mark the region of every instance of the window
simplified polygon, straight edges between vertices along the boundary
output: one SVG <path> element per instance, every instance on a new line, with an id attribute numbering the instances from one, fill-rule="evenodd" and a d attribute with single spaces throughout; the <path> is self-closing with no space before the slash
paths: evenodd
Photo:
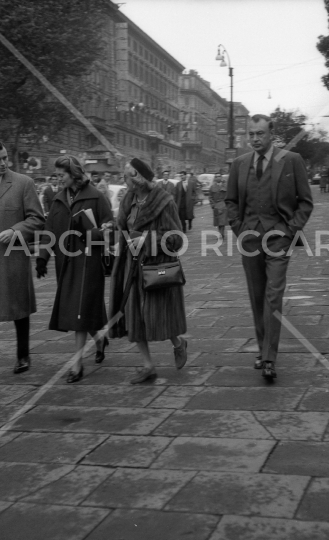
<path id="1" fill-rule="evenodd" d="M 135 138 L 135 149 L 139 150 L 139 139 L 137 138 Z"/>
<path id="2" fill-rule="evenodd" d="M 136 53 L 137 51 L 137 44 L 135 40 L 133 42 L 133 49 Z"/>
<path id="3" fill-rule="evenodd" d="M 157 69 L 158 65 L 158 60 L 159 59 L 155 58 L 155 66 Z"/>
<path id="4" fill-rule="evenodd" d="M 123 146 L 126 146 L 126 136 L 127 135 L 123 134 Z"/>
<path id="5" fill-rule="evenodd" d="M 143 55 L 143 48 L 140 44 L 139 46 L 139 53 L 142 57 Z"/>
<path id="6" fill-rule="evenodd" d="M 145 60 L 148 60 L 149 54 L 148 56 L 148 52 L 145 48 L 144 52 L 144 56 Z"/>
<path id="7" fill-rule="evenodd" d="M 128 37 L 128 47 L 131 47 L 131 39 L 132 38 Z"/>
<path id="8" fill-rule="evenodd" d="M 143 152 L 145 148 L 144 141 L 145 140 L 141 140 L 141 149 Z"/>

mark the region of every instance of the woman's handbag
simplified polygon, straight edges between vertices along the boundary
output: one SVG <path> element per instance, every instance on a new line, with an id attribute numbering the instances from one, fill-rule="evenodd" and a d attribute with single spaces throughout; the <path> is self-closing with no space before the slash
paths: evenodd
<path id="1" fill-rule="evenodd" d="M 186 281 L 183 269 L 179 257 L 177 260 L 172 262 L 163 263 L 156 265 L 142 265 L 142 283 L 144 291 L 150 291 L 158 289 L 166 288 L 185 285 Z"/>

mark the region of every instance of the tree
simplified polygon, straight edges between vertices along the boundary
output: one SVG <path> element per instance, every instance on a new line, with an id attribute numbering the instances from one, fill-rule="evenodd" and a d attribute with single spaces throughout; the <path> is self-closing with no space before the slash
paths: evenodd
<path id="1" fill-rule="evenodd" d="M 270 115 L 274 122 L 275 144 L 283 148 L 293 140 L 301 131 L 307 123 L 307 117 L 297 111 L 288 111 L 282 110 L 278 107 Z M 329 143 L 325 140 L 327 136 L 326 131 L 313 129 L 305 134 L 303 138 L 296 140 L 296 144 L 290 147 L 290 150 L 299 153 L 311 166 L 323 164 L 329 156 Z"/>
<path id="2" fill-rule="evenodd" d="M 317 48 L 321 54 L 325 57 L 325 65 L 328 69 L 329 67 L 329 36 L 325 36 L 321 35 L 318 38 Z M 324 85 L 328 90 L 329 88 L 329 74 L 325 74 L 322 78 Z M 324 0 L 325 6 L 325 8 L 328 14 L 328 23 L 329 21 L 329 0 Z"/>
<path id="3" fill-rule="evenodd" d="M 88 97 L 93 85 L 87 77 L 94 62 L 101 58 L 104 50 L 102 37 L 111 7 L 107 0 L 1 0 L 0 11 L 0 32 L 11 43 L 61 92 L 77 107 Z M 21 62 L 0 43 L 0 106 L 1 136 L 12 141 L 12 152 L 16 170 L 19 170 L 19 155 L 20 141 L 23 134 L 30 138 L 32 144 L 37 143 L 45 137 L 51 138 L 72 120 L 71 114 L 30 72 Z"/>

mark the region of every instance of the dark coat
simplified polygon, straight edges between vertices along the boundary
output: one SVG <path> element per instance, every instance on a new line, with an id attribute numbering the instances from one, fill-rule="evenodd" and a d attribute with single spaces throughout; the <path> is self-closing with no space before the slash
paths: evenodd
<path id="1" fill-rule="evenodd" d="M 181 219 L 190 220 L 194 219 L 194 205 L 196 201 L 197 197 L 197 187 L 196 182 L 193 178 L 189 178 L 187 187 L 185 203 L 185 207 L 183 209 L 181 204 L 183 185 L 181 181 L 176 184 L 175 200 Z"/>
<path id="2" fill-rule="evenodd" d="M 0 321 L 10 321 L 25 318 L 36 311 L 36 303 L 32 277 L 31 258 L 26 245 L 25 252 L 22 246 L 13 246 L 20 248 L 11 250 L 9 256 L 4 256 L 9 246 L 0 242 Z M 24 241 L 28 243 L 34 241 L 34 232 L 44 228 L 44 218 L 40 202 L 36 192 L 33 180 L 26 176 L 8 170 L 2 179 L 0 186 L 0 232 L 11 228 L 21 233 Z"/>
<path id="3" fill-rule="evenodd" d="M 209 201 L 211 206 L 213 210 L 213 226 L 223 227 L 228 224 L 227 219 L 227 209 L 225 204 L 226 190 L 222 190 L 218 184 L 215 181 L 211 186 L 209 190 Z"/>
<path id="4" fill-rule="evenodd" d="M 140 253 L 137 268 L 137 274 L 132 286 L 125 311 L 125 315 L 110 330 L 109 334 L 111 338 L 121 337 L 127 334 L 130 342 L 151 341 L 162 341 L 186 332 L 186 321 L 183 290 L 182 286 L 146 292 L 142 290 L 142 279 L 141 260 L 146 265 L 176 260 L 176 256 L 172 257 L 163 252 L 160 246 L 161 238 L 166 231 L 181 231 L 181 226 L 176 206 L 171 196 L 157 185 L 148 195 L 145 204 L 141 207 L 133 227 L 133 231 L 148 231 L 145 243 Z M 109 320 L 119 311 L 125 283 L 125 275 L 131 263 L 132 256 L 122 232 L 127 230 L 127 221 L 135 193 L 128 191 L 121 202 L 118 218 L 119 238 L 119 254 L 116 258 L 111 279 L 110 293 Z M 182 237 L 174 233 L 166 241 L 167 249 L 174 252 L 178 251 L 182 246 Z M 152 257 L 152 237 L 151 230 L 156 236 L 158 254 Z"/>
<path id="5" fill-rule="evenodd" d="M 56 257 L 56 274 L 58 286 L 49 328 L 53 330 L 66 331 L 70 330 L 77 331 L 95 331 L 100 329 L 107 323 L 104 301 L 104 287 L 105 279 L 101 260 L 102 246 L 92 246 L 91 253 L 86 256 L 85 251 L 86 244 L 76 235 L 69 235 L 64 243 L 66 251 L 74 253 L 80 250 L 81 254 L 72 257 L 65 254 L 60 250 L 59 241 L 62 234 L 73 229 L 71 222 L 73 215 L 82 209 L 92 209 L 98 227 L 113 219 L 112 212 L 103 194 L 87 183 L 79 192 L 70 207 L 67 200 L 67 188 L 55 196 L 44 230 L 53 232 L 57 240 L 53 250 Z M 103 233 L 95 227 L 92 231 L 92 241 L 103 241 Z M 51 254 L 42 246 L 39 255 L 47 261 Z M 49 243 L 49 237 L 42 238 L 42 243 Z M 85 264 L 85 278 L 83 281 L 83 270 Z"/>
<path id="6" fill-rule="evenodd" d="M 63 188 L 59 187 L 57 192 L 54 192 L 51 186 L 49 186 L 45 188 L 43 195 L 43 204 L 45 213 L 49 213 L 52 203 L 55 197 L 62 189 Z"/>
<path id="7" fill-rule="evenodd" d="M 308 220 L 313 208 L 311 191 L 308 181 L 306 168 L 300 155 L 296 153 L 275 148 L 274 147 L 271 177 L 272 203 L 275 209 L 294 234 L 303 228 Z M 228 216 L 229 222 L 235 234 L 238 236 L 243 223 L 246 198 L 247 179 L 252 162 L 254 154 L 253 152 L 241 156 L 233 161 L 230 172 L 227 189 L 226 203 L 228 210 Z"/>
<path id="8" fill-rule="evenodd" d="M 160 187 L 170 194 L 175 198 L 175 190 L 176 192 L 175 184 L 169 180 L 167 180 L 169 181 L 165 184 L 163 180 L 161 180 L 158 182 L 158 186 Z"/>

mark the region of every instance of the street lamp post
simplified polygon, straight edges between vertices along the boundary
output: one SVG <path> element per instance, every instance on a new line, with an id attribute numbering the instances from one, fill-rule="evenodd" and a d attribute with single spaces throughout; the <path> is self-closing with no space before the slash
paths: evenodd
<path id="1" fill-rule="evenodd" d="M 220 67 L 226 67 L 227 65 L 225 59 L 225 55 L 226 55 L 228 62 L 230 82 L 230 103 L 229 126 L 229 148 L 232 149 L 234 148 L 234 127 L 233 104 L 233 69 L 231 66 L 230 58 L 228 53 L 224 46 L 221 43 L 218 47 L 218 51 L 217 53 L 216 60 L 220 61 Z"/>

